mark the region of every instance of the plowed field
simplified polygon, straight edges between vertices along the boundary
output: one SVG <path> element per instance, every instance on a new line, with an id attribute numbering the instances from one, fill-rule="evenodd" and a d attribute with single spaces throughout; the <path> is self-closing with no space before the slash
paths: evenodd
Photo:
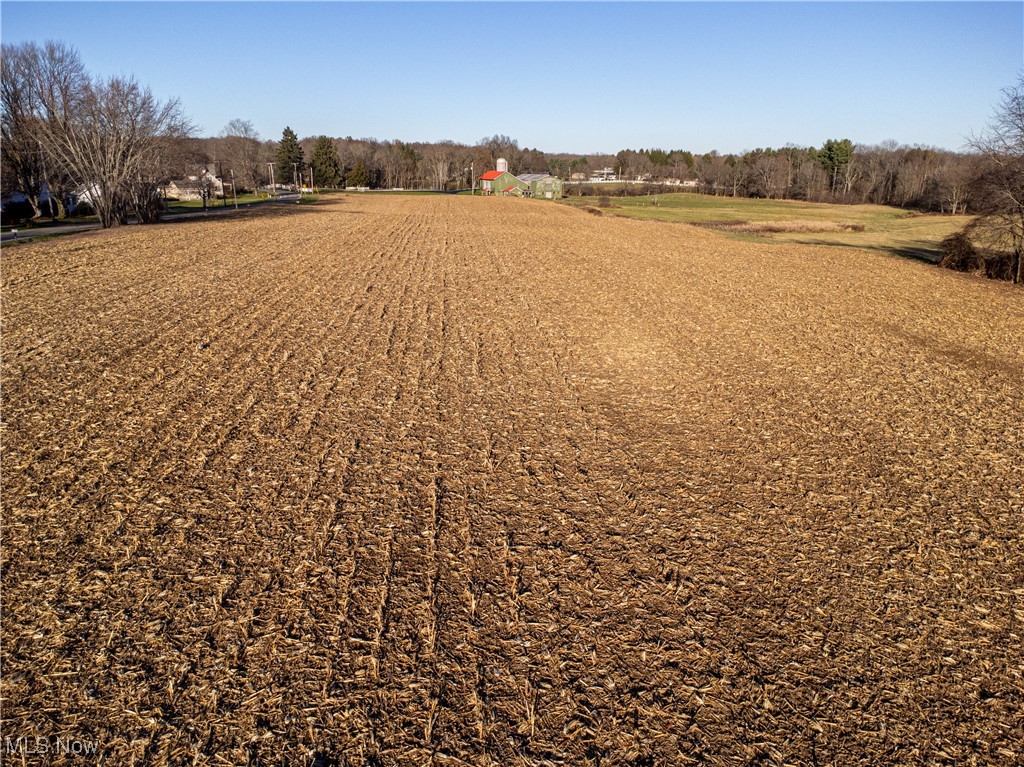
<path id="1" fill-rule="evenodd" d="M 512 199 L 350 196 L 329 204 L 258 215 L 101 232 L 7 249 L 3 257 L 3 757 L 12 764 L 199 765 L 802 765 L 1021 764 L 1024 752 L 1024 293 L 1015 288 L 858 250 L 743 243 L 687 226 L 602 218 L 552 204 Z M 69 741 L 97 747 L 92 757 L 69 752 Z"/>

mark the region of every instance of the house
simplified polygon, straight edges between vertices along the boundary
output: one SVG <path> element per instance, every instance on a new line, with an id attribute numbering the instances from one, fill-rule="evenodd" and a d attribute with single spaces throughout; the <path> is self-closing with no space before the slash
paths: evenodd
<path id="1" fill-rule="evenodd" d="M 171 180 L 162 187 L 161 192 L 165 198 L 186 201 L 200 199 L 199 191 L 196 185 L 196 180 L 190 179 L 179 179 L 177 180 Z"/>
<path id="2" fill-rule="evenodd" d="M 39 214 L 44 217 L 49 216 L 57 216 L 60 203 L 70 212 L 74 212 L 76 201 L 74 193 L 67 193 L 62 200 L 51 193 L 48 182 L 44 180 L 41 185 L 38 197 Z M 22 191 L 15 189 L 4 193 L 0 199 L 0 209 L 5 211 L 34 212 L 28 197 Z"/>
<path id="3" fill-rule="evenodd" d="M 4 192 L 0 198 L 0 218 L 4 225 L 15 224 L 30 220 L 35 212 L 26 195 L 19 191 Z"/>
<path id="4" fill-rule="evenodd" d="M 562 197 L 562 180 L 548 174 L 523 174 L 516 176 L 509 173 L 506 159 L 498 158 L 496 165 L 496 169 L 483 174 L 479 177 L 483 194 L 499 194 L 507 196 L 529 196 L 546 199 L 553 199 Z"/>
<path id="5" fill-rule="evenodd" d="M 103 199 L 103 193 L 99 183 L 95 182 L 80 186 L 70 193 L 67 207 L 69 211 L 76 212 L 80 206 L 84 206 L 95 209 L 96 201 Z"/>
<path id="6" fill-rule="evenodd" d="M 201 166 L 192 173 L 183 178 L 170 181 L 162 187 L 161 192 L 167 198 L 177 199 L 183 201 L 203 199 L 204 193 L 208 200 L 211 197 L 220 198 L 224 197 L 224 185 L 221 179 L 213 174 L 208 166 Z"/>

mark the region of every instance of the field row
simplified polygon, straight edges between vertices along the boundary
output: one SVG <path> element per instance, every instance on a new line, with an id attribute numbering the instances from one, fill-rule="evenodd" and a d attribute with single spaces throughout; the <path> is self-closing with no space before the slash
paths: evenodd
<path id="1" fill-rule="evenodd" d="M 329 205 L 76 237 L 12 249 L 3 268 L 4 736 L 93 740 L 109 764 L 569 765 L 1013 763 L 1023 757 L 1024 469 L 1022 306 L 1015 290 L 899 260 L 780 245 L 751 245 L 687 227 L 604 218 L 533 201 L 446 197 L 346 197 Z M 48 753 L 41 764 L 74 764 L 74 758 Z"/>

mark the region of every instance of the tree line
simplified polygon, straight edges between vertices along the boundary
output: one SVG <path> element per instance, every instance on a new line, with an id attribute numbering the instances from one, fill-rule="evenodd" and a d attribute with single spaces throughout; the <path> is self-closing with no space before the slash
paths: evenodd
<path id="1" fill-rule="evenodd" d="M 977 156 L 928 147 L 898 145 L 895 141 L 873 146 L 857 145 L 848 139 L 830 139 L 820 147 L 759 148 L 740 154 L 707 153 L 699 155 L 683 150 L 666 151 L 659 149 L 623 150 L 616 155 L 613 167 L 621 178 L 656 183 L 690 182 L 697 192 L 725 196 L 849 203 L 870 203 L 957 214 L 967 210 L 969 182 L 977 163 Z"/>
<path id="2" fill-rule="evenodd" d="M 680 150 L 624 150 L 614 155 L 547 154 L 536 148 L 520 147 L 516 140 L 504 135 L 488 136 L 471 145 L 446 140 L 432 143 L 345 137 L 314 136 L 300 139 L 287 127 L 280 141 L 258 141 L 253 131 L 227 130 L 232 126 L 252 124 L 234 120 L 220 137 L 200 140 L 206 157 L 253 168 L 245 177 L 250 186 L 270 183 L 269 163 L 274 165 L 274 180 L 279 183 L 308 182 L 310 169 L 314 185 L 330 187 L 351 186 L 377 188 L 437 189 L 469 188 L 473 176 L 494 168 L 499 156 L 507 160 L 512 173 L 550 173 L 568 181 L 567 194 L 589 194 L 591 173 L 608 168 L 620 179 L 635 184 L 682 184 L 708 195 L 860 204 L 867 203 L 954 214 L 969 213 L 971 183 L 981 160 L 976 153 L 955 153 L 933 147 L 900 145 L 893 141 L 877 145 L 856 145 L 849 139 L 829 139 L 819 147 L 767 147 L 740 154 L 696 154 Z M 262 163 L 244 160 L 259 155 Z"/>
<path id="3" fill-rule="evenodd" d="M 101 81 L 88 74 L 74 49 L 52 42 L 3 46 L 2 125 L 3 190 L 24 192 L 34 216 L 61 214 L 60 206 L 72 191 L 85 192 L 105 225 L 122 222 L 132 215 L 145 222 L 159 213 L 161 185 L 172 179 L 197 178 L 196 168 L 209 168 L 226 182 L 230 176 L 238 191 L 257 190 L 270 184 L 449 190 L 470 187 L 481 173 L 494 168 L 498 157 L 506 158 L 512 173 L 550 173 L 569 181 L 567 193 L 583 193 L 593 172 L 609 168 L 623 181 L 683 185 L 706 194 L 891 205 L 957 214 L 971 210 L 971 190 L 983 152 L 962 153 L 892 142 L 876 146 L 857 145 L 848 139 L 830 139 L 820 147 L 759 148 L 741 154 L 695 153 L 685 150 L 625 149 L 614 155 L 549 154 L 498 133 L 470 145 L 449 141 L 429 143 L 315 136 L 301 139 L 287 127 L 278 141 L 261 138 L 250 120 L 234 119 L 215 137 L 197 139 L 177 100 L 161 102 L 131 78 L 116 77 Z M 43 185 L 51 192 L 43 210 Z"/>
<path id="4" fill-rule="evenodd" d="M 169 180 L 217 177 L 242 192 L 277 185 L 454 191 L 472 186 L 476 178 L 504 157 L 512 173 L 550 173 L 568 181 L 567 193 L 586 193 L 593 172 L 610 170 L 624 182 L 623 190 L 666 184 L 686 187 L 705 194 L 848 203 L 872 203 L 954 214 L 974 213 L 974 220 L 950 248 L 957 269 L 984 261 L 983 251 L 1009 254 L 1005 274 L 1020 282 L 1024 249 L 1024 78 L 1003 93 L 1003 101 L 985 133 L 971 141 L 967 153 L 890 142 L 873 146 L 856 145 L 849 139 L 829 139 L 819 147 L 758 148 L 741 154 L 695 153 L 686 150 L 624 149 L 613 155 L 549 154 L 499 133 L 469 145 L 452 141 L 414 142 L 316 136 L 301 139 L 287 126 L 279 140 L 263 139 L 248 119 L 232 119 L 216 137 L 199 138 L 177 99 L 162 101 L 131 77 L 98 78 L 89 74 L 75 50 L 60 42 L 3 44 L 0 74 L 0 177 L 4 195 L 23 193 L 33 217 L 62 217 L 64 203 L 76 196 L 88 200 L 105 228 L 134 219 L 143 223 L 159 219 Z"/>
<path id="5" fill-rule="evenodd" d="M 503 135 L 487 136 L 472 146 L 450 141 L 430 143 L 316 136 L 300 139 L 287 127 L 279 141 L 259 142 L 253 131 L 227 130 L 221 137 L 199 141 L 205 157 L 253 168 L 244 176 L 249 187 L 270 184 L 269 164 L 273 164 L 276 183 L 309 183 L 311 169 L 315 186 L 450 190 L 471 187 L 473 176 L 494 168 L 498 157 L 506 158 L 512 173 L 550 173 L 570 182 L 566 187 L 568 194 L 589 192 L 591 174 L 609 167 L 621 181 L 645 185 L 684 184 L 695 191 L 715 195 L 848 203 L 872 203 L 954 214 L 968 212 L 971 180 L 980 162 L 977 153 L 958 153 L 930 147 L 897 145 L 894 141 L 875 146 L 856 145 L 848 139 L 828 140 L 820 147 L 760 148 L 740 154 L 696 153 L 683 150 L 625 149 L 614 155 L 549 154 L 537 149 L 521 148 L 516 140 Z M 249 125 L 238 119 L 227 126 Z M 259 155 L 261 163 L 243 159 Z"/>

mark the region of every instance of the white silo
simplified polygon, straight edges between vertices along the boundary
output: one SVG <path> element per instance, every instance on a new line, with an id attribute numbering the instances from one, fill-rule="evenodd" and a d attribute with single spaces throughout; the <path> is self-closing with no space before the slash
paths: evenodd
<path id="1" fill-rule="evenodd" d="M 496 162 L 496 170 L 499 172 L 508 172 L 508 165 L 507 160 L 503 158 L 499 158 Z"/>

